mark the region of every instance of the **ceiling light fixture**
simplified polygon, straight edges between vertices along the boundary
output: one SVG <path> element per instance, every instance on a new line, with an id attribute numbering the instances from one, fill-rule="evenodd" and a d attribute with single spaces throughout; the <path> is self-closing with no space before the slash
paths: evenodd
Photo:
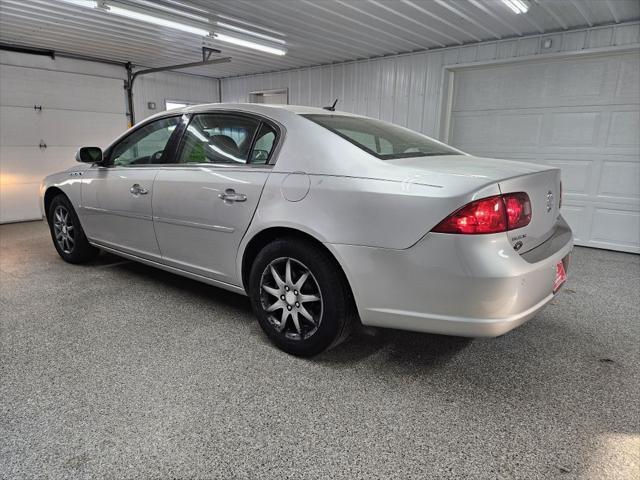
<path id="1" fill-rule="evenodd" d="M 95 0 L 61 0 L 62 2 L 78 6 L 90 8 L 96 8 L 97 6 L 97 1 Z"/>
<path id="2" fill-rule="evenodd" d="M 180 16 L 191 19 L 196 21 L 205 23 L 209 23 L 211 21 L 206 17 L 201 15 L 197 15 L 192 13 L 186 12 L 182 10 L 163 5 L 153 1 L 147 0 L 135 0 L 135 3 L 141 5 L 155 9 L 161 10 L 165 12 Z"/>
<path id="3" fill-rule="evenodd" d="M 527 13 L 530 7 L 529 1 L 525 0 L 502 0 L 502 2 L 510 8 L 514 13 L 519 14 Z"/>
<path id="4" fill-rule="evenodd" d="M 216 24 L 221 27 L 227 29 L 246 34 L 267 40 L 273 42 L 283 44 L 287 44 L 284 40 L 267 35 L 257 32 L 256 32 L 233 25 L 226 23 L 217 21 Z"/>
<path id="5" fill-rule="evenodd" d="M 228 35 L 219 33 L 214 33 L 213 36 L 216 39 L 220 41 L 233 44 L 244 47 L 253 49 L 264 52 L 282 56 L 286 54 L 286 50 L 279 48 L 273 47 Z"/>
<path id="6" fill-rule="evenodd" d="M 189 25 L 150 15 L 136 11 L 114 6 L 109 6 L 108 9 L 109 13 L 157 25 L 175 29 L 201 36 L 209 36 L 210 32 L 207 30 Z"/>

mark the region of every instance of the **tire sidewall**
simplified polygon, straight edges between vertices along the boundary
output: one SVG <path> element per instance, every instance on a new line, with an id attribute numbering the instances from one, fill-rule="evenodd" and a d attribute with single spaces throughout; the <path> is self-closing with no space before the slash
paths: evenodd
<path id="1" fill-rule="evenodd" d="M 62 259 L 70 263 L 78 263 L 86 261 L 96 255 L 97 250 L 89 244 L 82 228 L 78 217 L 69 199 L 64 194 L 58 194 L 51 202 L 47 216 L 51 237 L 55 248 Z M 56 240 L 54 225 L 54 215 L 55 209 L 59 206 L 64 206 L 69 213 L 76 233 L 74 238 L 75 242 L 73 251 L 69 253 L 64 252 Z"/>
<path id="2" fill-rule="evenodd" d="M 335 260 L 310 242 L 294 239 L 278 239 L 264 247 L 255 260 L 251 269 L 249 283 L 249 291 L 252 307 L 260 325 L 272 342 L 286 352 L 300 356 L 309 356 L 314 355 L 330 347 L 342 333 L 347 312 L 347 301 L 342 275 L 335 264 Z M 318 329 L 309 339 L 297 340 L 286 337 L 276 330 L 268 319 L 269 314 L 263 310 L 261 299 L 260 284 L 263 272 L 270 262 L 280 257 L 290 257 L 302 263 L 311 271 L 317 282 L 322 296 L 323 306 L 322 315 Z"/>

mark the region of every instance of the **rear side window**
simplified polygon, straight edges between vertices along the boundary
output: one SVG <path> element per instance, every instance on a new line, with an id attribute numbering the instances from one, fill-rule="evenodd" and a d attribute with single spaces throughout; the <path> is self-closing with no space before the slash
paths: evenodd
<path id="1" fill-rule="evenodd" d="M 192 119 L 184 134 L 178 163 L 214 163 L 243 164 L 247 163 L 251 146 L 260 122 L 252 118 L 230 114 L 197 114 Z"/>
<path id="2" fill-rule="evenodd" d="M 275 144 L 276 138 L 276 133 L 274 129 L 266 123 L 262 123 L 255 142 L 251 155 L 250 163 L 255 164 L 266 164 L 269 160 Z"/>
<path id="3" fill-rule="evenodd" d="M 426 136 L 398 126 L 377 120 L 343 115 L 308 114 L 302 116 L 324 127 L 349 141 L 363 150 L 383 160 L 402 158 L 443 155 L 460 155 L 460 152 Z"/>

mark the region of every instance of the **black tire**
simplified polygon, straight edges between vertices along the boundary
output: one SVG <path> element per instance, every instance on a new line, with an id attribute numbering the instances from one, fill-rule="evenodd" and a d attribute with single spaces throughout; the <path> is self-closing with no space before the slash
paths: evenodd
<path id="1" fill-rule="evenodd" d="M 356 315 L 356 309 L 345 276 L 334 258 L 327 252 L 313 243 L 302 239 L 286 237 L 278 239 L 267 245 L 260 251 L 252 265 L 249 278 L 249 293 L 253 309 L 260 325 L 272 342 L 279 348 L 288 353 L 298 356 L 313 356 L 336 345 L 347 338 Z M 293 320 L 293 315 L 287 317 L 283 308 L 270 313 L 265 310 L 273 302 L 278 302 L 278 295 L 269 294 L 262 287 L 267 278 L 274 279 L 269 265 L 285 265 L 288 258 L 292 261 L 291 274 L 294 282 L 302 277 L 301 272 L 309 271 L 307 279 L 300 289 L 300 303 L 307 308 L 306 313 L 312 313 L 317 323 L 312 323 L 296 313 L 300 331 Z M 313 296 L 320 296 L 320 306 L 313 299 L 310 304 L 303 303 L 302 297 L 309 298 Z M 298 303 L 289 305 L 282 296 L 282 304 L 288 307 L 297 307 Z M 316 286 L 319 290 L 319 295 L 307 295 L 304 293 L 312 293 Z M 278 328 L 283 322 L 279 321 L 283 316 L 285 327 L 281 332 Z M 303 292 L 306 288 L 312 291 Z M 277 288 L 278 284 L 271 284 Z"/>
<path id="2" fill-rule="evenodd" d="M 54 246 L 61 258 L 67 262 L 75 264 L 87 262 L 95 258 L 99 253 L 99 249 L 90 245 L 83 230 L 78 217 L 69 199 L 63 194 L 58 194 L 51 201 L 47 215 L 47 218 Z M 62 239 L 61 234 L 68 238 Z M 63 222 L 60 221 L 64 218 Z"/>

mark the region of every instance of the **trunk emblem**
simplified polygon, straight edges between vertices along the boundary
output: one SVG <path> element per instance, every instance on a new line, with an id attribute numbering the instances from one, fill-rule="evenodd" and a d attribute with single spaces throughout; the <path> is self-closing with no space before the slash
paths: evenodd
<path id="1" fill-rule="evenodd" d="M 552 192 L 553 191 L 548 191 L 546 198 L 546 208 L 547 212 L 551 212 L 553 205 L 554 196 Z"/>

